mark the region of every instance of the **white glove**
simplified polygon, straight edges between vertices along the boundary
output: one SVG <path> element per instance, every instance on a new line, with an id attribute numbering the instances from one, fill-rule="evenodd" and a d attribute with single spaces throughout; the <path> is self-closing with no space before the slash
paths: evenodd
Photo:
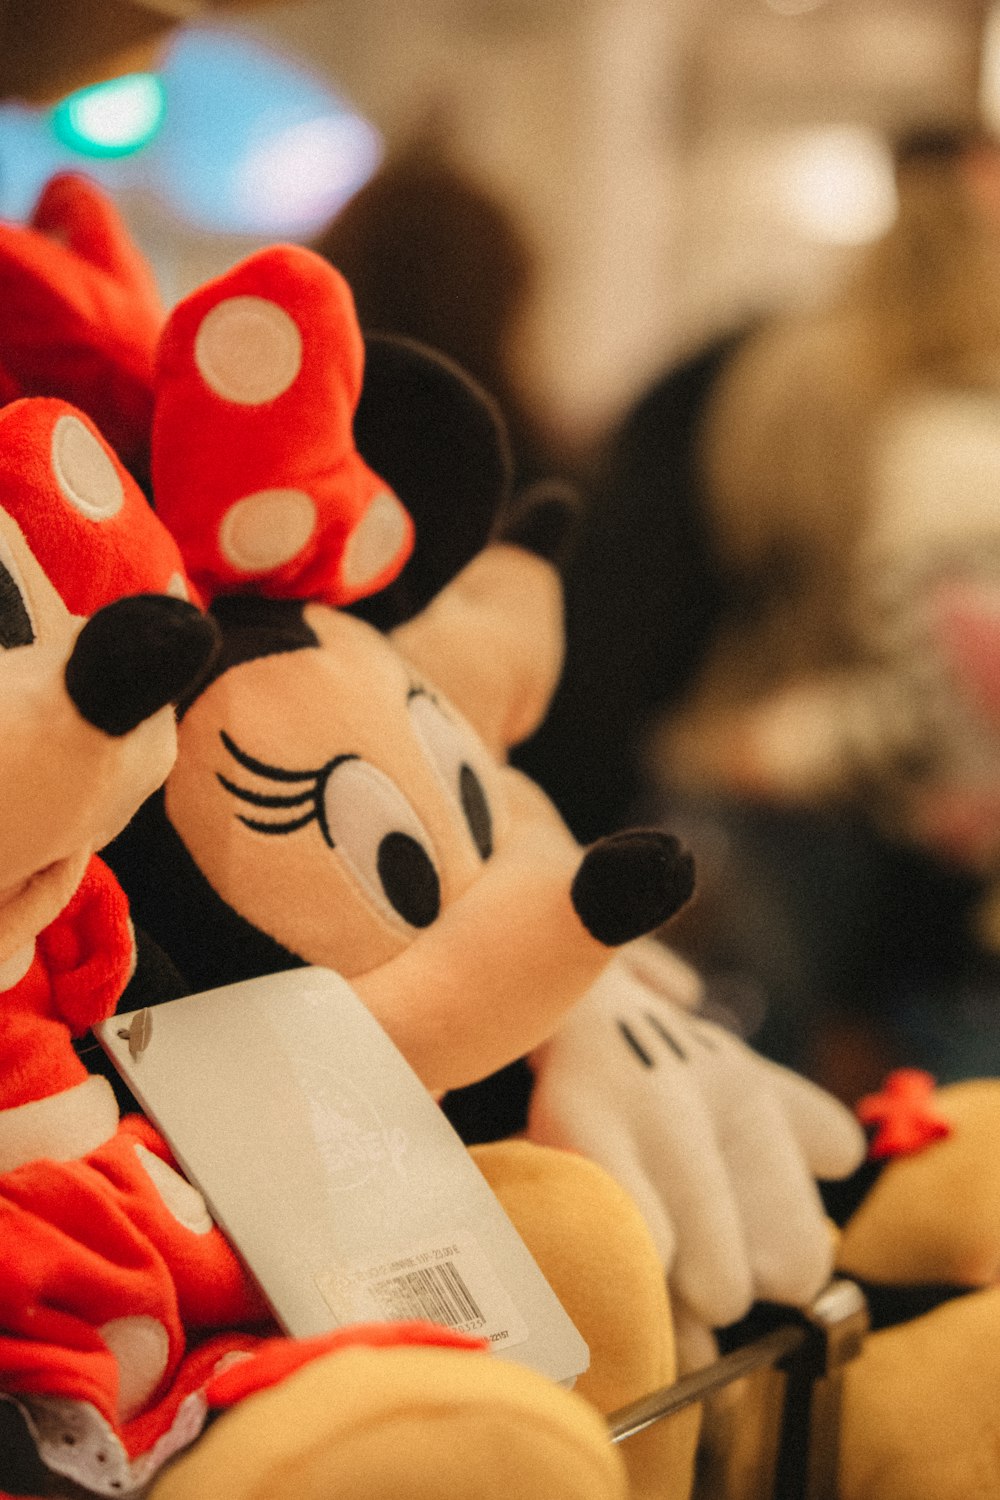
<path id="1" fill-rule="evenodd" d="M 814 1179 L 846 1176 L 862 1162 L 866 1145 L 862 1128 L 847 1109 L 819 1087 L 756 1054 L 733 1034 L 693 1013 L 700 987 L 691 970 L 654 940 L 645 939 L 624 949 L 532 1061 L 536 1072 L 529 1125 L 532 1140 L 576 1150 L 603 1166 L 633 1197 L 646 1218 L 666 1268 L 671 1292 L 683 1322 L 722 1328 L 743 1316 L 756 1299 L 803 1306 L 817 1294 L 831 1274 L 835 1246 Z"/>

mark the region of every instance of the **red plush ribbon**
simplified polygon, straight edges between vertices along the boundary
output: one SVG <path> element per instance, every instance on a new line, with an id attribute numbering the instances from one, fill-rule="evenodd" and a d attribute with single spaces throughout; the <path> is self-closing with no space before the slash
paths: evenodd
<path id="1" fill-rule="evenodd" d="M 935 1080 L 930 1074 L 918 1069 L 907 1068 L 896 1070 L 887 1076 L 881 1092 L 863 1097 L 855 1108 L 861 1124 L 875 1130 L 868 1154 L 873 1159 L 915 1154 L 935 1141 L 948 1137 L 953 1131 L 953 1125 L 939 1110 L 934 1099 Z"/>

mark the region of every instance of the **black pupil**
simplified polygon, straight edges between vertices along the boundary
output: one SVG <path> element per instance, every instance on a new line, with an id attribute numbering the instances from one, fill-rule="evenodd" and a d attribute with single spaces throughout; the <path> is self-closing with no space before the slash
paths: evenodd
<path id="1" fill-rule="evenodd" d="M 384 836 L 379 845 L 377 860 L 378 873 L 385 893 L 392 906 L 412 927 L 423 928 L 432 924 L 440 912 L 440 885 L 437 873 L 428 855 L 420 843 L 408 834 L 395 830 Z"/>
<path id="2" fill-rule="evenodd" d="M 7 649 L 31 644 L 35 638 L 30 619 L 19 589 L 7 568 L 0 564 L 0 648 Z"/>
<path id="3" fill-rule="evenodd" d="M 493 835 L 491 814 L 484 790 L 479 779 L 470 766 L 463 764 L 460 773 L 460 793 L 463 810 L 476 847 L 482 860 L 488 859 L 493 851 Z"/>

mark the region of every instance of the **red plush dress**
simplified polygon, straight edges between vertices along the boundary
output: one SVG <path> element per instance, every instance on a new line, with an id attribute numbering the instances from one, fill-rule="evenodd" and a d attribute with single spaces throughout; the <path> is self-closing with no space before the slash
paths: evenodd
<path id="1" fill-rule="evenodd" d="M 183 1394 L 188 1382 L 181 1373 L 191 1333 L 243 1327 L 267 1320 L 266 1307 L 228 1244 L 210 1219 L 200 1194 L 173 1169 L 166 1145 L 146 1120 L 131 1116 L 118 1124 L 106 1082 L 89 1077 L 70 1040 L 113 1011 L 133 963 L 133 942 L 125 898 L 107 868 L 95 856 L 72 902 L 39 937 L 27 972 L 0 996 L 0 1161 L 21 1158 L 0 1176 L 0 1391 L 14 1396 L 67 1398 L 91 1403 L 128 1448 L 149 1441 L 151 1412 L 171 1390 Z M 79 1116 L 71 1109 L 71 1096 L 98 1089 L 97 1104 Z M 88 1140 L 79 1155 L 73 1155 L 67 1133 L 82 1118 Z M 244 1349 L 254 1342 L 239 1334 L 226 1347 Z M 158 1420 L 169 1424 L 176 1400 L 167 1402 Z M 92 1140 L 104 1120 L 108 1126 L 105 1139 Z M 32 1128 L 38 1136 L 39 1154 L 31 1153 Z"/>

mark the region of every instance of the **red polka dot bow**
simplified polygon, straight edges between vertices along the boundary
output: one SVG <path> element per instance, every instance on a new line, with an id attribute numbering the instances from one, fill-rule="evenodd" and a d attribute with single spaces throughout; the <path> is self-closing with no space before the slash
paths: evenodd
<path id="1" fill-rule="evenodd" d="M 364 348 L 349 287 L 337 271 L 319 256 L 301 247 L 282 245 L 259 252 L 178 304 L 162 336 L 157 363 L 152 472 L 157 511 L 178 541 L 191 576 L 204 596 L 249 591 L 275 598 L 303 598 L 341 606 L 382 589 L 398 575 L 413 549 L 413 524 L 400 500 L 358 454 L 351 426 L 362 388 Z"/>
<path id="2" fill-rule="evenodd" d="M 71 613 L 84 619 L 114 600 L 137 593 L 168 593 L 185 599 L 192 596 L 178 548 L 154 514 L 140 489 L 88 417 L 64 401 L 53 398 L 27 398 L 0 409 L 0 507 L 18 527 L 37 563 Z"/>

